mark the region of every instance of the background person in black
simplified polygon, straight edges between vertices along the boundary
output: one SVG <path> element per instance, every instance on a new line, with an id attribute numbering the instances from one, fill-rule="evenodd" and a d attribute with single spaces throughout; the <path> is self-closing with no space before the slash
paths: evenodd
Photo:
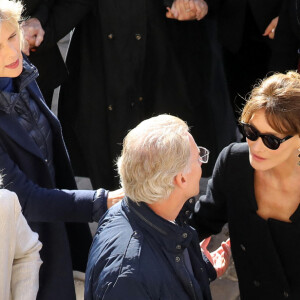
<path id="1" fill-rule="evenodd" d="M 287 70 L 297 69 L 297 67 L 300 72 L 300 65 L 299 67 L 298 62 L 300 55 L 300 0 L 285 0 L 284 4 L 280 13 L 279 18 L 278 26 L 276 30 L 276 35 L 274 41 L 272 49 L 272 55 L 270 63 L 270 70 L 276 71 L 283 72 Z"/>
<path id="2" fill-rule="evenodd" d="M 250 92 L 258 78 L 263 78 L 269 70 L 269 64 L 271 53 L 271 46 L 275 31 L 278 17 L 281 6 L 283 0 L 207 0 L 209 10 L 217 15 L 218 23 L 218 36 L 223 48 L 223 56 L 227 81 L 233 108 L 237 121 L 241 112 L 246 94 Z"/>
<path id="3" fill-rule="evenodd" d="M 194 138 L 212 151 L 211 159 L 205 171 L 205 178 L 210 175 L 218 153 L 227 144 L 237 139 L 234 119 L 228 97 L 220 51 L 216 39 L 216 20 L 209 18 L 196 21 L 198 12 L 188 11 L 190 20 L 185 22 L 166 18 L 167 7 L 172 7 L 183 0 L 171 1 L 152 1 L 148 0 L 118 1 L 99 0 L 95 2 L 93 10 L 75 29 L 67 55 L 67 64 L 69 72 L 68 80 L 62 85 L 59 100 L 58 116 L 61 121 L 65 138 L 76 175 L 91 178 L 92 185 L 96 187 L 99 182 L 114 186 L 118 185 L 117 175 L 113 168 L 113 162 L 121 149 L 121 143 L 128 130 L 144 119 L 160 113 L 170 113 L 186 120 L 190 125 Z"/>

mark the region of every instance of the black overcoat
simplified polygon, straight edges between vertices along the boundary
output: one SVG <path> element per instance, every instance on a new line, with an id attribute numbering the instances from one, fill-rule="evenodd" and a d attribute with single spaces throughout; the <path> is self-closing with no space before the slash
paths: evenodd
<path id="1" fill-rule="evenodd" d="M 68 52 L 67 63 L 70 75 L 66 83 L 62 86 L 59 101 L 59 118 L 62 123 L 64 136 L 69 150 L 72 163 L 76 175 L 89 176 L 94 186 L 116 187 L 118 181 L 114 171 L 113 161 L 120 154 L 122 141 L 128 130 L 134 127 L 142 120 L 157 114 L 168 113 L 178 116 L 187 121 L 197 142 L 211 150 L 211 162 L 204 171 L 209 176 L 218 153 L 222 148 L 235 138 L 235 125 L 228 99 L 219 50 L 216 40 L 216 30 L 214 20 L 206 19 L 200 21 L 182 22 L 165 18 L 166 8 L 162 0 L 152 1 L 148 0 L 120 1 L 100 0 L 93 10 L 75 30 Z"/>
<path id="2" fill-rule="evenodd" d="M 23 0 L 24 8 L 23 16 L 25 19 L 32 18 L 37 18 L 40 22 L 45 32 L 44 39 L 40 46 L 30 53 L 29 60 L 39 69 L 39 76 L 37 79 L 39 86 L 46 99 L 47 104 L 50 108 L 54 89 L 61 85 L 67 77 L 67 69 L 64 60 L 57 44 L 58 41 L 70 32 L 87 13 L 91 8 L 92 0 L 77 1 L 71 0 Z"/>
<path id="3" fill-rule="evenodd" d="M 272 55 L 270 63 L 270 70 L 282 72 L 289 70 L 293 70 L 297 69 L 298 64 L 298 60 L 300 56 L 300 52 L 297 50 L 300 49 L 300 0 L 286 0 L 281 10 L 279 17 L 279 22 L 277 27 L 276 32 L 274 43 L 272 49 Z"/>

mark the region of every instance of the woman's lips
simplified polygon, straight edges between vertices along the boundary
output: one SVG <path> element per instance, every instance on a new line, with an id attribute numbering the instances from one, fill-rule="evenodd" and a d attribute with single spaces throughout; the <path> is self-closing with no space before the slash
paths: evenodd
<path id="1" fill-rule="evenodd" d="M 261 157 L 254 154 L 252 154 L 252 156 L 255 160 L 259 161 L 263 161 L 267 159 Z"/>
<path id="2" fill-rule="evenodd" d="M 10 69 L 14 69 L 18 67 L 19 65 L 19 59 L 18 59 L 13 63 L 5 66 L 5 67 Z"/>

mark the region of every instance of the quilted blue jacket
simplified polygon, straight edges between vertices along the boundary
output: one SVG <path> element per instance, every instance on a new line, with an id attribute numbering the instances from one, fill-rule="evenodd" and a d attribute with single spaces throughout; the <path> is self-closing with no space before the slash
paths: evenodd
<path id="1" fill-rule="evenodd" d="M 185 300 L 189 299 L 206 300 L 211 299 L 209 282 L 217 277 L 213 267 L 206 258 L 202 256 L 197 235 L 194 229 L 180 220 L 176 220 L 178 225 L 172 223 L 158 216 L 144 203 L 138 205 L 129 199 L 125 197 L 122 202 L 111 208 L 101 220 L 90 251 L 86 274 L 85 291 L 85 300 L 98 299 L 108 300 L 119 299 L 128 299 L 141 300 L 146 299 L 159 300 L 176 299 Z M 192 275 L 185 266 L 183 252 L 187 247 L 193 271 Z"/>

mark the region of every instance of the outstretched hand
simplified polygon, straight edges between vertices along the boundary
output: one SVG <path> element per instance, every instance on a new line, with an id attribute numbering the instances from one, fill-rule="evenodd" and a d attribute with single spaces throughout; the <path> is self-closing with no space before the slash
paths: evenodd
<path id="1" fill-rule="evenodd" d="M 205 1 L 203 0 L 175 0 L 173 3 L 171 9 L 169 6 L 167 9 L 166 18 L 176 19 L 180 21 L 196 20 L 200 20 L 206 15 L 208 11 L 208 7 Z"/>
<path id="2" fill-rule="evenodd" d="M 209 260 L 214 267 L 217 273 L 217 277 L 219 277 L 223 275 L 227 269 L 229 265 L 230 261 L 231 253 L 230 239 L 226 239 L 228 240 L 226 242 L 222 242 L 221 246 L 216 250 L 215 251 L 210 253 L 207 249 L 207 247 L 211 239 L 211 237 L 205 239 L 200 243 L 201 249 L 205 255 Z"/>

